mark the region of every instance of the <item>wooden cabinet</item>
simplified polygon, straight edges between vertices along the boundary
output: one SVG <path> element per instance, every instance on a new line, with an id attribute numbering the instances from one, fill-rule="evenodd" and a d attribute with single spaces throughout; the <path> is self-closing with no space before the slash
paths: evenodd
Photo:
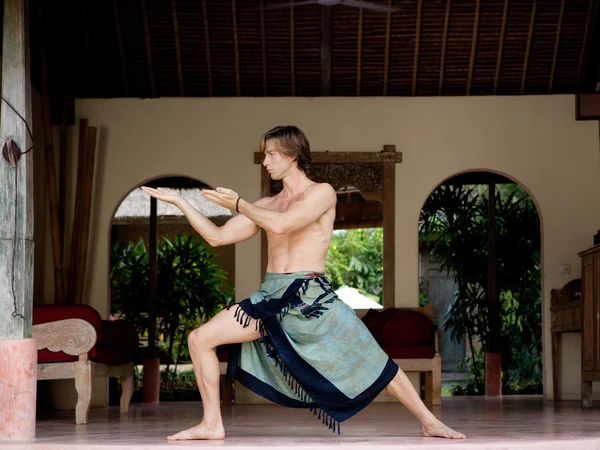
<path id="1" fill-rule="evenodd" d="M 582 264 L 582 321 L 581 344 L 582 366 L 582 408 L 592 408 L 592 382 L 600 380 L 600 244 L 579 253 Z"/>

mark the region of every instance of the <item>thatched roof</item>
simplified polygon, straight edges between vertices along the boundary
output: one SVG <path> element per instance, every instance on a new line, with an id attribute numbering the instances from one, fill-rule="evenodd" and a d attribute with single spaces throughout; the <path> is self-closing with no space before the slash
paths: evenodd
<path id="1" fill-rule="evenodd" d="M 125 221 L 129 219 L 148 218 L 150 215 L 150 196 L 140 189 L 135 189 L 125 198 L 119 207 L 114 217 L 117 222 Z M 232 216 L 232 212 L 225 208 L 216 205 L 203 197 L 201 193 L 204 189 L 195 189 L 171 189 L 179 192 L 184 199 L 204 215 L 211 219 L 227 219 Z M 173 217 L 171 218 L 184 217 L 183 213 L 176 207 L 163 201 L 157 201 L 157 214 L 159 218 Z"/>
<path id="2" fill-rule="evenodd" d="M 398 11 L 390 14 L 342 6 L 299 5 L 276 10 L 261 10 L 258 6 L 279 3 L 295 4 L 286 0 L 130 0 L 66 1 L 31 0 L 33 83 L 39 84 L 39 55 L 41 41 L 48 46 L 52 96 L 60 100 L 65 82 L 75 98 L 132 97 L 296 96 L 366 96 L 511 95 L 576 93 L 578 89 L 595 88 L 596 78 L 598 0 L 368 0 L 373 4 L 397 6 Z M 39 17 L 43 17 L 44 30 L 40 30 Z"/>

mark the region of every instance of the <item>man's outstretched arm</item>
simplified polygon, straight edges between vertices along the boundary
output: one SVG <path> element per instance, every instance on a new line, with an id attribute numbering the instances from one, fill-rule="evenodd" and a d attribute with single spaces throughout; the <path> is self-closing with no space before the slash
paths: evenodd
<path id="1" fill-rule="evenodd" d="M 327 183 L 312 185 L 305 192 L 302 199 L 291 206 L 284 212 L 280 212 L 267 209 L 258 204 L 252 204 L 242 199 L 238 200 L 238 194 L 228 189 L 219 188 L 215 191 L 204 191 L 204 196 L 217 204 L 234 210 L 236 201 L 239 212 L 263 229 L 278 234 L 285 234 L 301 229 L 314 222 L 327 211 L 336 205 L 337 198 L 334 189 Z"/>
<path id="2" fill-rule="evenodd" d="M 228 221 L 220 228 L 198 211 L 184 199 L 177 192 L 160 188 L 156 189 L 147 187 L 141 187 L 143 191 L 160 200 L 172 204 L 180 209 L 184 214 L 192 226 L 206 241 L 210 245 L 214 247 L 226 245 L 244 241 L 255 235 L 260 229 L 255 223 L 243 215 L 236 216 Z"/>

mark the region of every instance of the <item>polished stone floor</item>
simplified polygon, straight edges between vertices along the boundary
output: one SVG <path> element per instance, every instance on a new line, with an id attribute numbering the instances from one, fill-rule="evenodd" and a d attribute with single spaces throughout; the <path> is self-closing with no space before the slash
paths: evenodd
<path id="1" fill-rule="evenodd" d="M 167 442 L 166 436 L 198 423 L 202 414 L 202 406 L 198 403 L 164 403 L 157 406 L 134 404 L 130 414 L 121 416 L 116 408 L 91 410 L 88 425 L 75 425 L 73 412 L 54 413 L 38 418 L 36 442 L 0 442 L 0 446 L 9 450 L 34 449 L 106 449 L 125 448 L 129 450 L 170 448 L 184 446 L 255 449 L 268 447 L 284 449 L 301 448 L 305 450 L 332 447 L 339 449 L 464 449 L 600 449 L 600 404 L 589 410 L 582 410 L 577 402 L 547 402 L 539 397 L 505 397 L 501 399 L 487 399 L 479 397 L 444 397 L 442 406 L 433 408 L 434 413 L 450 426 L 466 434 L 467 441 L 454 441 L 422 437 L 418 423 L 404 407 L 397 403 L 374 403 L 357 415 L 342 424 L 341 435 L 333 434 L 306 410 L 289 409 L 273 405 L 238 406 L 225 408 L 223 412 L 227 435 L 224 441 Z"/>

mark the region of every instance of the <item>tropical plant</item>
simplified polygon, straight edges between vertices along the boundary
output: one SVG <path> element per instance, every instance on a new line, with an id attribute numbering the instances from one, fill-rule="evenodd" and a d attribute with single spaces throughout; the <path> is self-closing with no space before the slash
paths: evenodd
<path id="1" fill-rule="evenodd" d="M 159 242 L 157 250 L 158 280 L 156 305 L 157 325 L 157 336 L 162 341 L 161 345 L 177 364 L 180 360 L 189 361 L 189 352 L 187 348 L 187 335 L 189 331 L 210 319 L 233 299 L 234 292 L 233 287 L 228 280 L 226 271 L 216 263 L 214 253 L 197 237 L 178 234 L 173 239 L 166 237 Z M 111 258 L 112 262 L 111 275 L 112 298 L 111 307 L 112 313 L 134 323 L 140 337 L 148 333 L 148 310 L 149 276 L 148 253 L 141 239 L 136 243 L 113 245 Z"/>
<path id="2" fill-rule="evenodd" d="M 343 285 L 354 287 L 362 293 L 381 302 L 383 283 L 383 228 L 365 228 L 363 229 L 341 230 L 335 231 L 332 240 L 326 259 L 326 274 L 331 281 L 334 290 Z"/>
<path id="3" fill-rule="evenodd" d="M 459 341 L 466 338 L 471 350 L 468 365 L 474 386 L 482 386 L 483 358 L 474 347 L 474 340 L 478 339 L 481 343 L 483 352 L 489 351 L 491 338 L 488 311 L 487 285 L 488 281 L 487 265 L 488 251 L 488 192 L 486 186 L 462 186 L 442 185 L 434 191 L 423 207 L 420 219 L 420 239 L 431 247 L 433 257 L 439 261 L 442 269 L 454 274 L 458 287 L 454 300 L 445 315 L 444 328 L 450 331 L 452 339 Z M 501 354 L 503 366 L 503 381 L 505 390 L 515 390 L 514 384 L 541 381 L 541 329 L 540 266 L 540 224 L 536 208 L 529 196 L 516 185 L 497 185 L 495 222 L 497 256 L 498 260 L 497 281 L 499 293 Z"/>

